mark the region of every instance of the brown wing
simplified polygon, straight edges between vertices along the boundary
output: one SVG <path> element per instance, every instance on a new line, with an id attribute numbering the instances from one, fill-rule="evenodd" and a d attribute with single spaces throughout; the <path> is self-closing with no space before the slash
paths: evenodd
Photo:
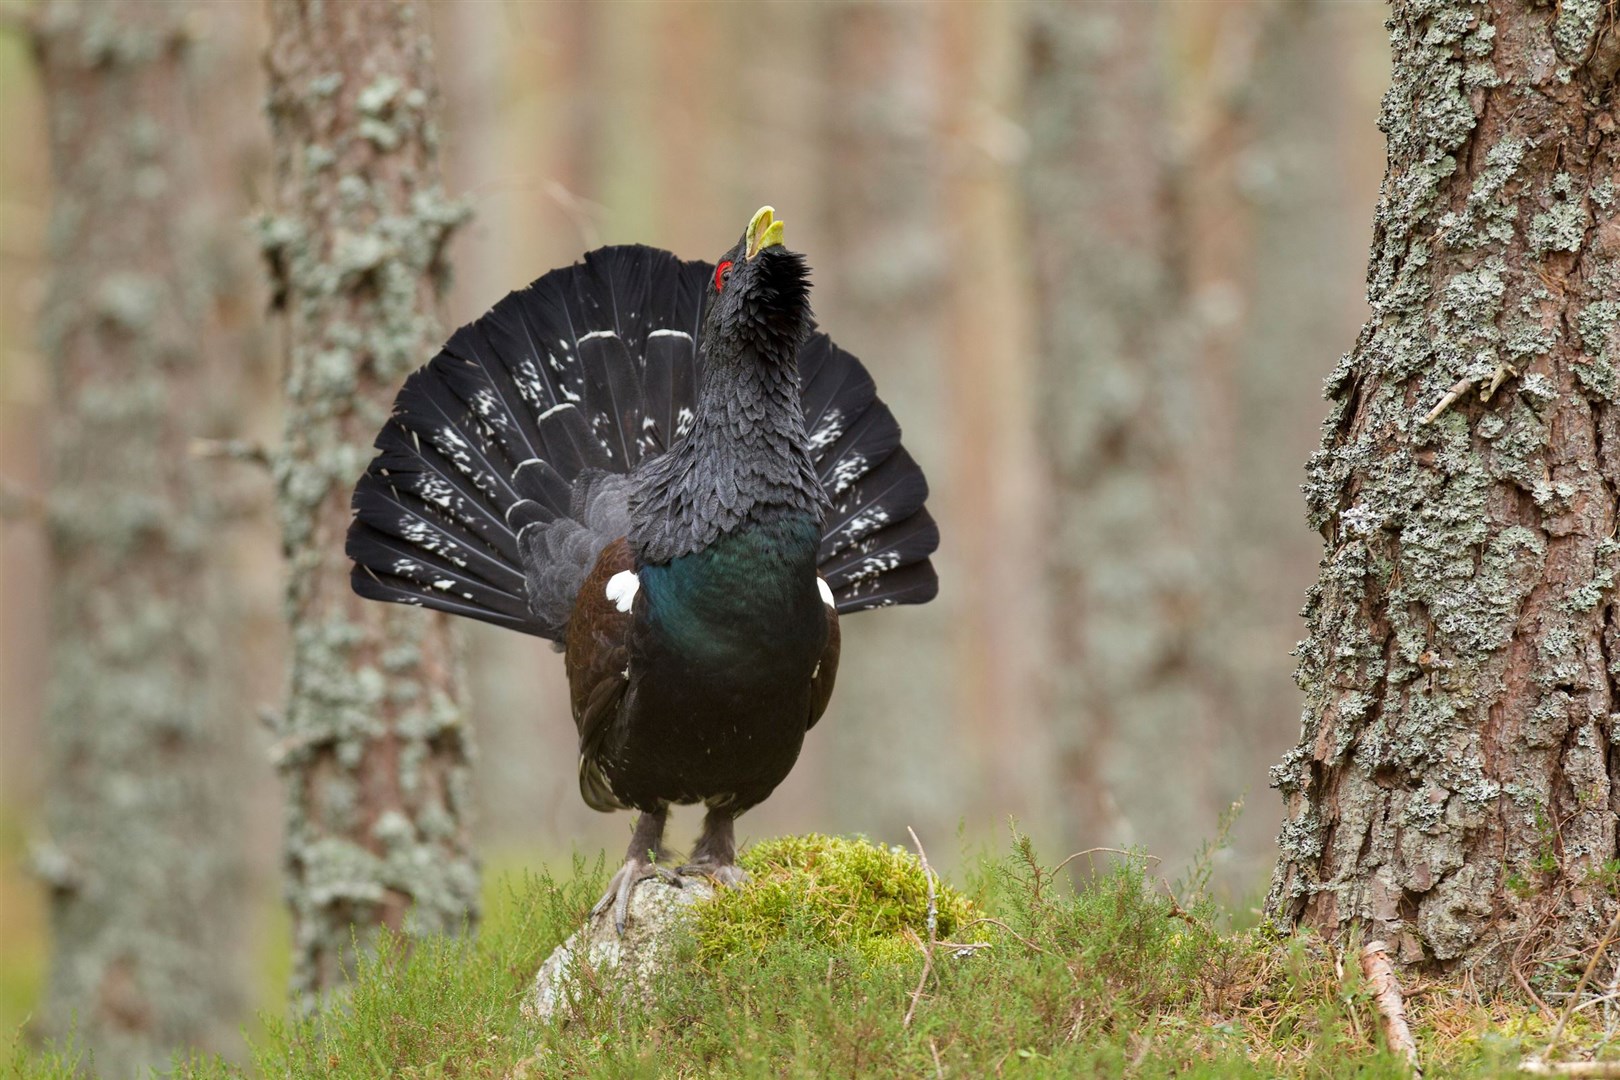
<path id="1" fill-rule="evenodd" d="M 601 811 L 627 808 L 612 792 L 596 761 L 596 752 L 611 720 L 618 710 L 628 684 L 629 644 L 633 614 L 621 611 L 606 593 L 608 582 L 617 573 L 633 569 L 633 559 L 626 540 L 621 538 L 603 550 L 578 594 L 567 630 L 565 646 L 565 666 L 570 688 L 573 715 L 580 738 L 580 790 L 588 806 Z"/>
<path id="2" fill-rule="evenodd" d="M 840 634 L 837 609 L 833 606 L 824 605 L 827 615 L 829 633 L 822 657 L 812 677 L 812 689 L 811 710 L 807 730 L 814 727 L 826 709 L 833 691 L 840 655 Z"/>

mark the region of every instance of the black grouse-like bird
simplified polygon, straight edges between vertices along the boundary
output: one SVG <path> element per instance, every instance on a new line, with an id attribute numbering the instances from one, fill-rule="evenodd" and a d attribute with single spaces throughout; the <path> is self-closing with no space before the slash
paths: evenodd
<path id="1" fill-rule="evenodd" d="M 355 591 L 366 597 L 429 607 L 541 636 L 562 645 L 580 743 L 579 784 L 591 808 L 640 811 L 626 860 L 596 910 L 612 903 L 621 932 L 633 885 L 654 874 L 671 879 L 662 844 L 668 805 L 704 802 L 707 812 L 700 840 L 681 871 L 739 884 L 732 819 L 763 800 L 786 777 L 831 695 L 839 657 L 838 615 L 880 606 L 928 601 L 938 589 L 929 557 L 939 543 L 922 472 L 900 444 L 900 429 L 859 361 L 814 328 L 805 259 L 783 246 L 783 225 L 768 206 L 754 216 L 741 240 L 713 266 L 642 246 L 604 247 L 510 295 L 453 335 L 438 356 L 406 381 L 376 442 L 377 456 L 356 487 L 348 545 Z"/>

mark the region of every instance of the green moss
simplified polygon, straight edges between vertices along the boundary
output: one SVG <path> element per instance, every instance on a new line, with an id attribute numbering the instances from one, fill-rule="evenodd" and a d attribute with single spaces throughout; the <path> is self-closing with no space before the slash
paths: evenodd
<path id="1" fill-rule="evenodd" d="M 927 940 L 928 879 L 917 857 L 901 848 L 882 846 L 863 839 L 811 835 L 767 840 L 743 852 L 739 862 L 753 878 L 746 889 L 722 891 L 713 903 L 697 908 L 693 929 L 700 955 L 709 960 L 764 952 L 771 944 L 788 938 L 825 947 L 849 947 L 871 961 L 897 961 L 917 957 L 919 942 Z M 936 894 L 937 938 L 948 941 L 973 918 L 973 905 L 957 891 L 940 882 Z"/>

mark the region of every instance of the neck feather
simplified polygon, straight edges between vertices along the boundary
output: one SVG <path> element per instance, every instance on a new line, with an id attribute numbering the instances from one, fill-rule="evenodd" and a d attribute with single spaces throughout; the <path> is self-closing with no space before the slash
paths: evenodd
<path id="1" fill-rule="evenodd" d="M 704 548 L 720 536 L 751 523 L 763 523 L 789 516 L 809 516 L 820 522 L 826 499 L 809 457 L 795 359 L 765 360 L 747 347 L 712 359 L 705 367 L 692 426 L 682 442 L 644 468 L 631 501 L 631 545 L 642 564 L 662 564 Z"/>

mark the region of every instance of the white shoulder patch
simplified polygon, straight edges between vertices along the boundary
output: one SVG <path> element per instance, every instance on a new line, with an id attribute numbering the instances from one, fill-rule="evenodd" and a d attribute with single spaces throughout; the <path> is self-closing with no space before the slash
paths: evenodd
<path id="1" fill-rule="evenodd" d="M 614 603 L 617 610 L 623 614 L 631 611 L 634 599 L 639 589 L 639 580 L 634 571 L 626 570 L 614 574 L 606 584 L 605 593 L 606 598 Z"/>
<path id="2" fill-rule="evenodd" d="M 825 604 L 830 607 L 836 607 L 835 601 L 832 590 L 824 578 L 818 575 L 816 580 L 819 593 Z"/>

